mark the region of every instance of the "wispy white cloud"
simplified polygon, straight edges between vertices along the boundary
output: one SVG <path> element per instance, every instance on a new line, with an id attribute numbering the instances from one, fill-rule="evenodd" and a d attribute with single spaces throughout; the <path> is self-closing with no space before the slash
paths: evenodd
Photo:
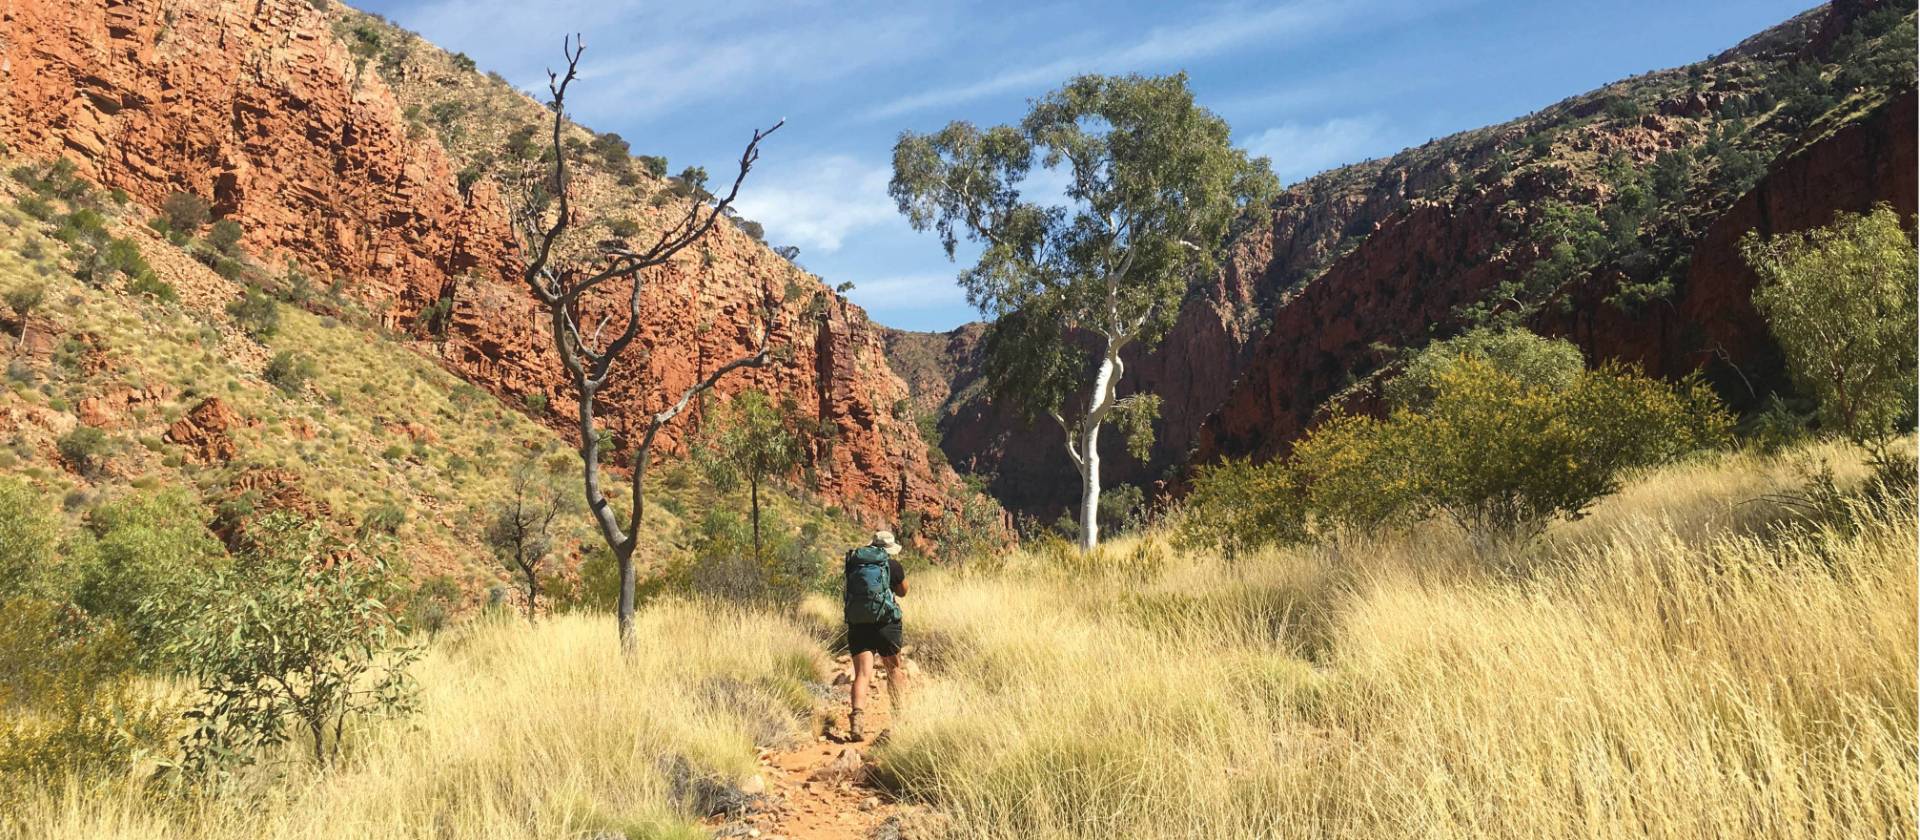
<path id="1" fill-rule="evenodd" d="M 1376 156 L 1387 138 L 1388 122 L 1379 115 L 1337 117 L 1315 123 L 1285 123 L 1266 129 L 1245 143 L 1250 153 L 1270 157 L 1275 174 L 1284 182 L 1291 183 L 1333 167 Z"/>
<path id="2" fill-rule="evenodd" d="M 865 229 L 894 223 L 905 227 L 886 188 L 892 172 L 888 166 L 868 163 L 846 155 L 830 155 L 784 162 L 778 170 L 763 174 L 756 170 L 750 190 L 744 190 L 737 203 L 742 214 L 763 224 L 771 241 L 800 246 L 803 252 L 835 253 L 850 235 Z"/>
<path id="3" fill-rule="evenodd" d="M 893 276 L 857 283 L 849 295 L 855 302 L 875 313 L 893 313 L 960 308 L 965 306 L 965 295 L 956 282 L 956 274 L 919 273 Z"/>
<path id="4" fill-rule="evenodd" d="M 575 99 L 575 113 L 586 121 L 621 121 L 664 114 L 692 102 L 709 103 L 763 93 L 769 85 L 828 82 L 917 54 L 936 28 L 929 14 L 910 6 L 877 6 L 850 11 L 817 3 L 735 2 L 650 3 L 639 0 L 558 0 L 533 4 L 522 0 L 436 0 L 410 10 L 404 23 L 435 33 L 435 39 L 486 53 L 484 63 L 523 87 L 544 90 L 545 70 L 559 62 L 560 37 L 575 31 L 584 33 L 590 51 L 581 76 L 590 81 Z"/>
<path id="5" fill-rule="evenodd" d="M 866 112 L 868 119 L 883 119 L 938 106 L 948 106 L 1008 92 L 1045 86 L 1079 73 L 1142 71 L 1202 59 L 1254 44 L 1269 50 L 1353 22 L 1377 23 L 1383 18 L 1428 14 L 1435 5 L 1393 0 L 1370 2 L 1337 2 L 1333 0 L 1297 0 L 1260 9 L 1237 5 L 1216 8 L 1212 13 L 1191 23 L 1153 28 L 1129 43 L 1112 48 L 1011 68 L 977 81 L 915 93 L 893 99 Z"/>

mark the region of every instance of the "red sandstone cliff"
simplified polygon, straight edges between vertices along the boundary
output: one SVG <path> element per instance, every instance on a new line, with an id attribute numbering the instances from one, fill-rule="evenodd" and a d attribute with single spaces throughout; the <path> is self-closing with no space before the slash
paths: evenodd
<path id="1" fill-rule="evenodd" d="M 1611 197 L 1599 169 L 1614 154 L 1646 168 L 1663 152 L 1685 148 L 1707 167 L 1701 152 L 1712 133 L 1736 118 L 1748 121 L 1747 149 L 1798 148 L 1834 125 L 1783 128 L 1756 115 L 1775 94 L 1766 81 L 1793 60 L 1820 60 L 1850 23 L 1881 5 L 1870 0 L 1849 0 L 1787 20 L 1696 68 L 1654 72 L 1577 96 L 1512 122 L 1453 135 L 1395 155 L 1332 170 L 1288 188 L 1266 219 L 1234 241 L 1226 271 L 1193 290 L 1164 342 L 1150 353 L 1131 352 L 1122 391 L 1151 390 L 1164 398 L 1157 445 L 1146 464 L 1130 459 L 1111 435 L 1104 470 L 1113 480 L 1148 486 L 1218 454 L 1270 454 L 1281 451 L 1327 399 L 1382 372 L 1392 352 L 1459 329 L 1454 307 L 1479 302 L 1495 284 L 1522 274 L 1534 256 L 1525 234 L 1544 200 L 1603 205 Z M 1768 219 L 1781 212 L 1803 227 L 1878 197 L 1912 207 L 1911 118 L 1903 130 L 1897 108 L 1864 121 L 1855 118 L 1819 142 L 1825 190 L 1813 181 L 1783 198 L 1777 185 L 1790 178 L 1785 163 L 1745 199 L 1714 184 L 1716 173 L 1697 173 L 1686 202 L 1661 211 L 1653 226 L 1679 247 L 1660 245 L 1662 259 L 1690 254 L 1692 261 L 1672 298 L 1630 313 L 1604 301 L 1620 278 L 1605 273 L 1570 294 L 1571 314 L 1541 319 L 1538 329 L 1575 338 L 1591 356 L 1631 359 L 1673 377 L 1702 366 L 1731 400 L 1778 381 L 1778 359 L 1746 296 L 1753 282 L 1732 251 L 1745 229 L 1775 230 Z M 992 490 L 1010 507 L 1050 517 L 1073 498 L 1076 480 L 1053 428 L 1031 426 L 984 395 L 956 385 L 977 379 L 977 326 L 937 338 L 956 351 L 941 363 L 954 371 L 955 386 L 915 389 L 943 409 L 943 449 L 957 468 L 993 474 Z M 1635 102 L 1631 116 L 1608 113 L 1616 98 Z"/>
<path id="2" fill-rule="evenodd" d="M 1755 384 L 1780 380 L 1780 355 L 1750 299 L 1758 278 L 1739 255 L 1738 242 L 1750 230 L 1766 235 L 1803 230 L 1830 222 L 1837 211 L 1861 211 L 1885 201 L 1910 221 L 1916 209 L 1915 93 L 1910 89 L 1865 117 L 1776 162 L 1762 181 L 1714 221 L 1694 248 L 1685 281 L 1672 302 L 1631 314 L 1599 302 L 1610 289 L 1604 285 L 1582 290 L 1568 313 L 1537 319 L 1536 330 L 1573 339 L 1591 357 L 1634 361 L 1656 376 L 1676 377 L 1704 370 L 1731 401 L 1750 404 L 1763 393 Z M 1517 268 L 1497 259 L 1485 233 L 1494 228 L 1485 201 L 1467 205 L 1427 205 L 1397 217 L 1276 312 L 1275 321 L 1230 394 L 1207 421 L 1196 445 L 1196 463 L 1224 455 L 1266 458 L 1280 454 L 1308 427 L 1322 403 L 1353 377 L 1377 366 L 1369 345 L 1400 340 L 1434 323 L 1443 323 L 1452 304 L 1476 299 L 1481 291 Z"/>
<path id="3" fill-rule="evenodd" d="M 399 101 L 373 68 L 358 65 L 332 32 L 329 17 L 304 0 L 12 0 L 0 7 L 0 139 L 19 154 L 73 159 L 82 174 L 152 207 L 177 189 L 211 198 L 217 217 L 236 219 L 246 231 L 244 246 L 272 268 L 290 260 L 343 281 L 344 289 L 395 327 L 411 324 L 424 307 L 449 296 L 454 306 L 447 338 L 433 348 L 455 372 L 517 403 L 523 394 L 546 394 L 560 417 L 568 415 L 565 390 L 530 300 L 517 284 L 515 250 L 499 198 L 485 185 L 463 196 L 448 156 L 430 134 L 411 133 Z M 908 392 L 883 361 L 881 338 L 860 310 L 838 301 L 817 321 L 790 304 L 775 318 L 773 337 L 793 348 L 776 364 L 723 382 L 723 394 L 753 386 L 794 397 L 834 433 L 814 463 L 822 493 L 872 515 L 945 508 L 953 482 L 951 473 L 931 467 L 913 424 L 885 410 Z M 708 243 L 711 259 L 691 256 L 649 283 L 649 319 L 625 388 L 608 395 L 606 408 L 614 431 L 750 344 L 754 306 L 792 281 L 829 296 L 824 287 L 727 224 Z"/>

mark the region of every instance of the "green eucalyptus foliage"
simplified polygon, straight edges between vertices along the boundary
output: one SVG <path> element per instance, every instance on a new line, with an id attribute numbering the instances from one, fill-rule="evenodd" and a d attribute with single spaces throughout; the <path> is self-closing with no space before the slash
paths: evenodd
<path id="1" fill-rule="evenodd" d="M 1032 419 L 1051 415 L 1067 434 L 1067 449 L 1083 481 L 1081 548 L 1097 544 L 1097 521 L 1091 517 L 1099 496 L 1098 431 L 1108 420 L 1118 420 L 1136 457 L 1148 454 L 1158 401 L 1144 394 L 1121 398 L 1122 350 L 1135 343 L 1150 348 L 1164 335 L 1194 279 L 1215 272 L 1235 221 L 1270 199 L 1279 187 L 1266 162 L 1232 146 L 1227 122 L 1195 103 L 1184 73 L 1167 77 L 1081 75 L 1035 102 L 1021 123 L 983 128 L 958 120 L 931 134 L 904 133 L 895 146 L 891 196 L 916 230 L 934 230 L 951 259 L 962 239 L 981 245 L 980 259 L 958 277 L 970 303 L 995 320 L 985 339 L 984 376 L 995 393 Z M 1036 182 L 1065 181 L 1058 197 L 1034 189 Z"/>
<path id="2" fill-rule="evenodd" d="M 985 246 L 979 261 L 959 275 L 970 302 L 997 319 L 1022 311 L 1032 316 L 995 331 L 1003 355 L 1027 357 L 1044 345 L 1063 349 L 1024 364 L 1002 362 L 1000 385 L 1025 385 L 1040 412 L 1056 409 L 1061 397 L 1084 385 L 1084 350 L 1064 346 L 1068 331 L 1126 334 L 1150 345 L 1165 331 L 1192 279 L 1215 270 L 1230 223 L 1245 210 L 1268 199 L 1278 188 L 1265 160 L 1232 147 L 1226 122 L 1195 103 L 1183 74 L 1164 77 L 1081 76 L 1036 102 L 1022 123 L 985 128 L 957 121 L 932 134 L 905 133 L 895 147 L 891 195 L 916 229 L 934 229 L 951 257 L 962 238 Z M 1064 206 L 1023 192 L 1037 167 L 1067 178 Z"/>
<path id="3" fill-rule="evenodd" d="M 796 405 L 789 399 L 776 402 L 763 392 L 748 390 L 736 395 L 722 410 L 695 455 L 718 490 L 729 491 L 744 484 L 749 488 L 752 545 L 754 558 L 763 558 L 762 518 L 760 489 L 765 481 L 788 474 L 800 465 L 806 454 L 806 438 Z"/>
<path id="4" fill-rule="evenodd" d="M 169 604 L 149 603 L 144 613 L 167 631 L 166 655 L 199 683 L 199 696 L 186 715 L 191 727 L 181 740 L 181 756 L 170 769 L 198 782 L 255 761 L 260 752 L 303 737 L 316 764 L 337 759 L 348 721 L 368 715 L 408 713 L 413 709 L 415 690 L 407 669 L 421 651 L 408 642 L 407 627 L 386 605 L 397 592 L 397 578 L 384 559 L 334 537 L 324 524 L 306 522 L 288 513 L 273 513 L 257 521 L 246 532 L 243 561 L 202 577 L 188 595 Z"/>
<path id="5" fill-rule="evenodd" d="M 1784 352 L 1790 373 L 1801 389 L 1818 400 L 1821 425 L 1877 449 L 1895 432 L 1911 427 L 1915 413 L 1917 325 L 1915 277 L 1918 270 L 1914 242 L 1892 209 L 1881 204 L 1865 215 L 1840 213 L 1832 224 L 1800 234 L 1782 235 L 1766 240 L 1751 232 L 1742 242 L 1743 254 L 1763 279 L 1753 298 Z"/>
<path id="6" fill-rule="evenodd" d="M 73 600 L 90 615 L 114 620 L 128 631 L 142 661 L 152 661 L 164 643 L 166 629 L 152 620 L 152 614 L 141 609 L 150 602 L 167 603 L 184 597 L 197 586 L 200 577 L 227 564 L 225 550 L 207 528 L 208 512 L 190 492 L 177 487 L 139 493 L 99 505 L 89 515 L 85 526 L 89 541 L 78 544 L 70 554 L 85 556 L 83 574 Z"/>

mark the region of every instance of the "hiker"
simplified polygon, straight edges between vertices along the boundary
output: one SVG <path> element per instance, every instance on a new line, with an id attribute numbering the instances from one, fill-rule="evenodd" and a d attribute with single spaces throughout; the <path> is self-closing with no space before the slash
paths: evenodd
<path id="1" fill-rule="evenodd" d="M 845 614 L 849 652 L 854 666 L 848 741 L 863 741 L 862 713 L 875 655 L 880 656 L 887 669 L 889 699 L 897 706 L 905 688 L 905 677 L 899 657 L 902 646 L 902 613 L 896 599 L 906 595 L 907 587 L 904 570 L 897 557 L 901 550 L 892 533 L 884 530 L 875 533 L 870 544 L 848 551 L 845 561 Z"/>

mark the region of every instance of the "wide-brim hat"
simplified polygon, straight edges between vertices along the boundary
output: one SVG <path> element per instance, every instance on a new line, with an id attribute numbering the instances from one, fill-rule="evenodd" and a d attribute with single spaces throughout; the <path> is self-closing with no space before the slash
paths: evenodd
<path id="1" fill-rule="evenodd" d="M 891 556 L 901 553 L 902 547 L 896 540 L 892 532 L 883 530 L 874 533 L 871 545 L 882 548 Z"/>

